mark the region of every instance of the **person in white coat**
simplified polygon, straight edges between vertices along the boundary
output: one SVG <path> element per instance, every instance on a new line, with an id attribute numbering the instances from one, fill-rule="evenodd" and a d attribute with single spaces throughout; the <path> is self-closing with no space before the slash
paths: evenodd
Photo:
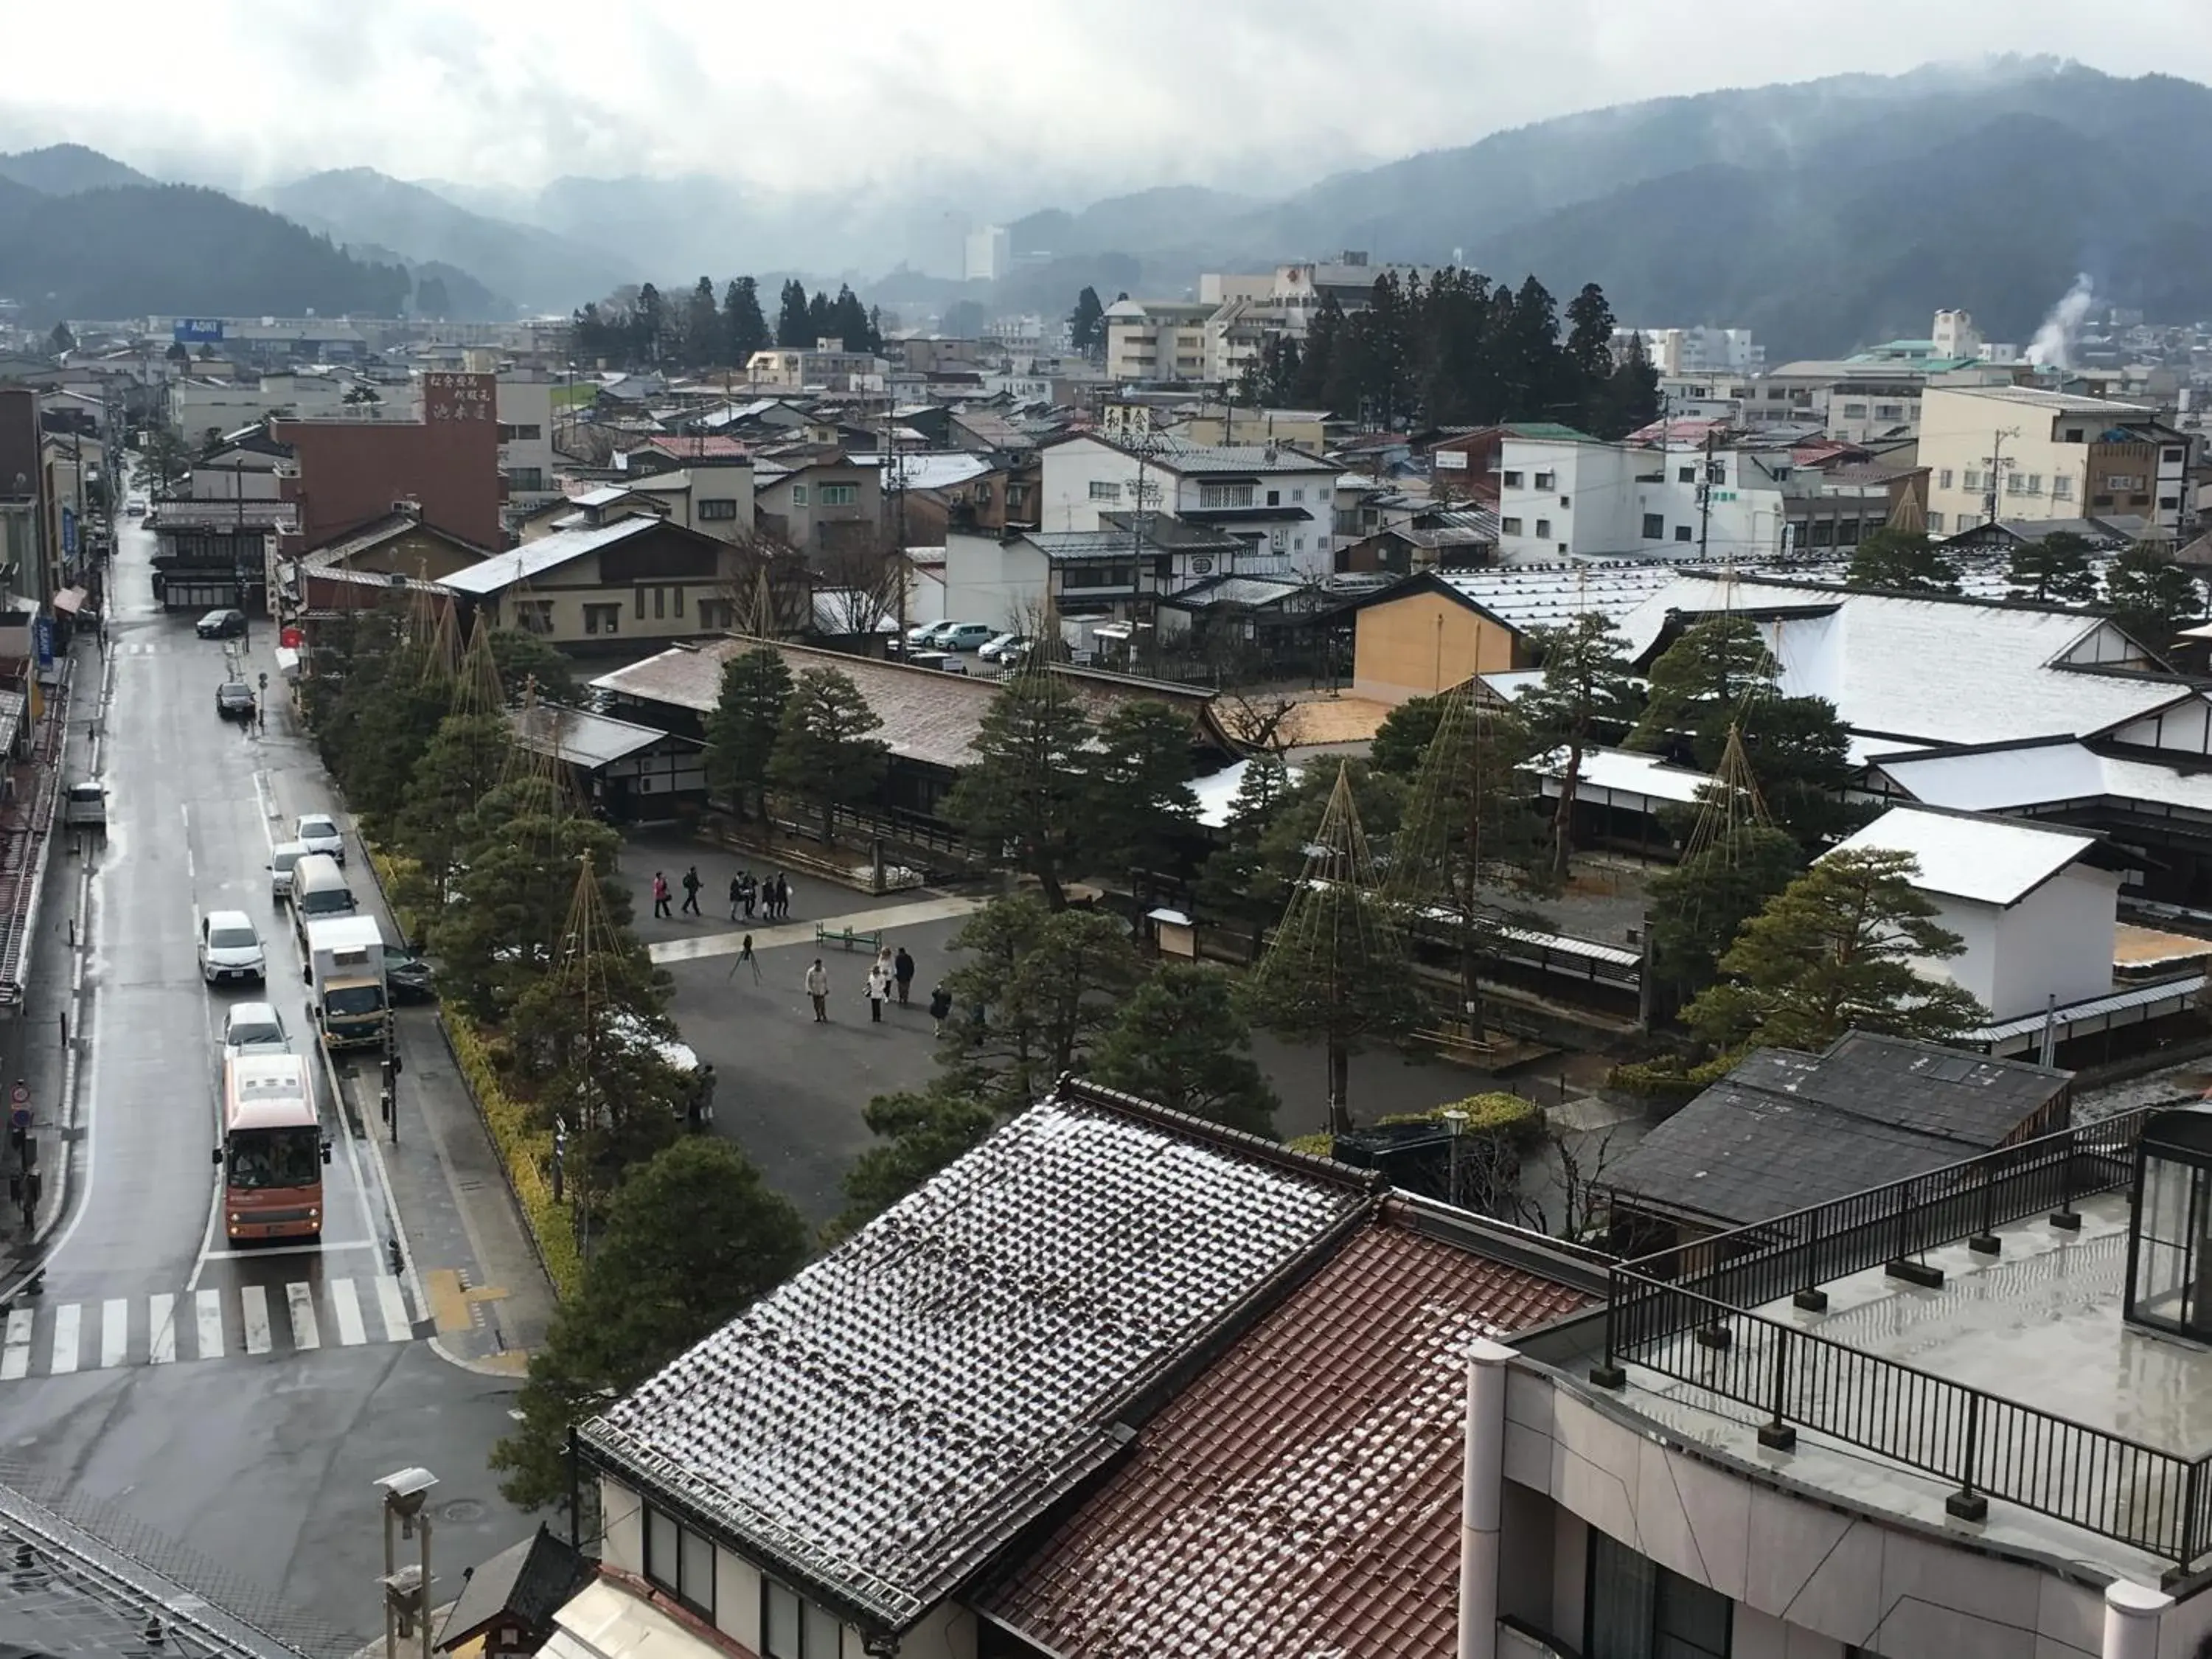
<path id="1" fill-rule="evenodd" d="M 870 1006 L 872 1022 L 880 1024 L 884 1005 L 891 994 L 893 978 L 891 966 L 879 957 L 872 968 L 866 979 L 866 995 Z"/>

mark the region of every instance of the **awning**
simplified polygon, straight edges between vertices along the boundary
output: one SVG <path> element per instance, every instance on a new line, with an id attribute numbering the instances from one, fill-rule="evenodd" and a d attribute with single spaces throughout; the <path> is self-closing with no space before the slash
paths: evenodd
<path id="1" fill-rule="evenodd" d="M 71 586 L 56 594 L 52 601 L 53 610 L 58 614 L 75 615 L 89 599 L 88 591 L 84 586 Z"/>

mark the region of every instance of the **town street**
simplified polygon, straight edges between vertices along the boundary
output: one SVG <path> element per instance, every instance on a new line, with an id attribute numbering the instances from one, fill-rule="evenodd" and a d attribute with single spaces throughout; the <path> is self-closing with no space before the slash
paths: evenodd
<path id="1" fill-rule="evenodd" d="M 225 1003 L 264 993 L 203 988 L 196 963 L 197 917 L 207 908 L 244 909 L 267 937 L 270 999 L 307 1054 L 299 952 L 268 885 L 267 851 L 300 811 L 335 807 L 319 764 L 276 689 L 264 733 L 217 719 L 214 694 L 239 643 L 198 641 L 190 614 L 164 615 L 149 597 L 150 534 L 125 522 L 111 584 L 115 684 L 105 765 L 111 826 L 92 882 L 87 1054 L 79 1081 L 82 1139 L 73 1194 L 40 1296 L 17 1301 L 0 1343 L 0 1426 L 11 1484 L 65 1491 L 185 1546 L 234 1601 L 256 1592 L 358 1640 L 380 1629 L 376 1576 L 383 1571 L 374 1477 L 410 1463 L 437 1472 L 441 1601 L 458 1589 L 459 1571 L 518 1537 L 526 1524 L 499 1498 L 483 1463 L 489 1445 L 507 1426 L 514 1381 L 464 1370 L 431 1347 L 434 1323 L 412 1273 L 394 1273 L 386 1244 L 394 1234 L 375 1151 L 331 1100 L 322 1103 L 335 1153 L 325 1170 L 325 1231 L 319 1246 L 238 1250 L 227 1243 L 216 1210 L 217 1040 Z M 246 678 L 275 671 L 272 630 L 260 624 L 243 655 Z M 357 850 L 349 866 L 372 898 Z"/>

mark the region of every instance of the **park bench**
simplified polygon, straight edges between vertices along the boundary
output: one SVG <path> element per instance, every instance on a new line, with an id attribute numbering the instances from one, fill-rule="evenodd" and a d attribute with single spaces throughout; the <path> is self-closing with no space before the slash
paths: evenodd
<path id="1" fill-rule="evenodd" d="M 848 952 L 863 945 L 872 952 L 880 951 L 882 940 L 881 931 L 856 931 L 849 927 L 832 931 L 818 922 L 815 930 L 815 943 L 818 948 L 837 944 Z"/>

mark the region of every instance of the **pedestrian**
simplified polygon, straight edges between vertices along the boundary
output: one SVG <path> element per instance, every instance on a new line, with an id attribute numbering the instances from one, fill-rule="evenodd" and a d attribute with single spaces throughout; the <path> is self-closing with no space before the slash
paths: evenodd
<path id="1" fill-rule="evenodd" d="M 731 878 L 728 889 L 729 921 L 734 924 L 739 920 L 739 912 L 743 899 L 743 878 L 740 874 Z"/>
<path id="2" fill-rule="evenodd" d="M 653 908 L 653 913 L 655 919 L 671 916 L 671 898 L 670 889 L 663 872 L 656 871 L 652 880 L 651 890 Z"/>
<path id="3" fill-rule="evenodd" d="M 776 895 L 776 918 L 780 921 L 789 920 L 791 891 L 788 876 L 780 871 L 775 879 Z"/>
<path id="4" fill-rule="evenodd" d="M 739 952 L 725 980 L 732 979 L 739 967 L 748 964 L 751 966 L 756 983 L 760 983 L 762 977 L 755 951 L 753 936 L 749 933 L 743 936 Z"/>
<path id="5" fill-rule="evenodd" d="M 916 971 L 916 963 L 904 946 L 901 945 L 896 952 L 893 966 L 893 973 L 899 1005 L 902 1007 L 909 1006 L 910 992 Z"/>
<path id="6" fill-rule="evenodd" d="M 757 892 L 757 878 L 747 870 L 741 878 L 741 898 L 744 921 L 750 922 L 754 919 Z"/>
<path id="7" fill-rule="evenodd" d="M 695 1112 L 701 1127 L 710 1129 L 714 1121 L 714 1100 L 717 1080 L 712 1062 L 703 1062 L 696 1076 L 694 1088 Z"/>
<path id="8" fill-rule="evenodd" d="M 702 915 L 698 900 L 698 896 L 703 884 L 696 867 L 694 864 L 689 867 L 682 878 L 684 897 L 681 909 L 683 914 L 699 915 Z"/>
<path id="9" fill-rule="evenodd" d="M 865 995 L 870 1007 L 872 1023 L 880 1024 L 882 1010 L 891 992 L 891 974 L 886 963 L 880 956 L 869 971 L 866 984 Z"/>
<path id="10" fill-rule="evenodd" d="M 952 999 L 949 991 L 944 983 L 940 982 L 932 993 L 927 1010 L 934 1024 L 933 1035 L 941 1038 L 944 1034 L 945 1023 L 951 1013 Z"/>
<path id="11" fill-rule="evenodd" d="M 817 957 L 805 975 L 805 990 L 812 1001 L 814 1023 L 829 1023 L 826 1010 L 830 984 L 821 958 Z"/>

